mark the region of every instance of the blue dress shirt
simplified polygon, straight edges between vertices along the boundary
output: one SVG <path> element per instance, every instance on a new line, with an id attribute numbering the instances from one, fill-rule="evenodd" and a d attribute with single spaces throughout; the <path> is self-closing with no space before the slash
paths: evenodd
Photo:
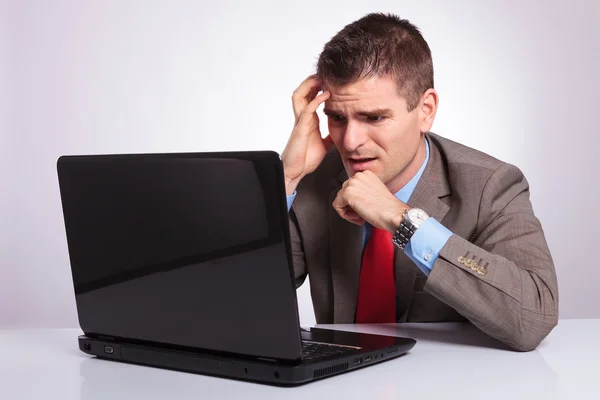
<path id="1" fill-rule="evenodd" d="M 438 257 L 441 250 L 453 233 L 432 217 L 431 217 L 420 226 L 411 238 L 404 250 L 405 254 L 419 267 L 424 274 L 429 275 Z M 395 193 L 395 197 L 406 204 L 411 196 L 421 177 L 429 159 L 429 144 L 426 139 L 426 158 L 418 172 L 405 186 Z M 363 236 L 363 251 L 371 235 L 372 227 L 369 223 L 365 223 L 362 230 Z M 287 196 L 288 212 L 296 196 L 296 191 L 291 196 Z"/>

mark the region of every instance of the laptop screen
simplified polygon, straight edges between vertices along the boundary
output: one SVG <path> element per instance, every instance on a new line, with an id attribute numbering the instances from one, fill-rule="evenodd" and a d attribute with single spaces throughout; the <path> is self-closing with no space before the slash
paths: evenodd
<path id="1" fill-rule="evenodd" d="M 206 153 L 62 157 L 58 163 L 60 185 L 71 266 L 80 323 L 83 330 L 88 333 L 277 358 L 297 358 L 295 347 L 298 325 L 292 274 L 286 249 L 287 221 L 280 159 L 274 152 L 241 152 L 237 153 Z M 287 334 L 291 339 L 283 339 L 273 355 L 273 335 Z M 248 332 L 248 327 L 262 325 L 253 334 Z M 244 337 L 250 333 L 255 344 L 250 345 Z"/>

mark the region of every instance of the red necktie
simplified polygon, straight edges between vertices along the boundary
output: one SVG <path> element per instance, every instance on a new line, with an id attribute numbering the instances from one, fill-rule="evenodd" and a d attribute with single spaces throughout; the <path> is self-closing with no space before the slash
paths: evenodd
<path id="1" fill-rule="evenodd" d="M 356 323 L 396 323 L 396 293 L 394 273 L 394 249 L 390 232 L 373 227 L 372 235 L 366 246 L 363 257 L 359 283 L 356 316 Z"/>

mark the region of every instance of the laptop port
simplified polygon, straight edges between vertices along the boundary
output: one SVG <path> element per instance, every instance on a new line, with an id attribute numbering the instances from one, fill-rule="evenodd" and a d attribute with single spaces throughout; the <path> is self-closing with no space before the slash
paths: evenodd
<path id="1" fill-rule="evenodd" d="M 111 346 L 105 346 L 104 349 L 105 353 L 109 354 L 113 354 L 114 352 L 114 348 Z"/>
<path id="2" fill-rule="evenodd" d="M 364 356 L 364 361 L 366 362 L 371 361 L 372 357 L 370 356 L 366 356 L 365 358 Z"/>
<path id="3" fill-rule="evenodd" d="M 356 365 L 361 363 L 362 362 L 361 358 L 356 358 L 355 360 L 354 358 L 353 364 Z"/>

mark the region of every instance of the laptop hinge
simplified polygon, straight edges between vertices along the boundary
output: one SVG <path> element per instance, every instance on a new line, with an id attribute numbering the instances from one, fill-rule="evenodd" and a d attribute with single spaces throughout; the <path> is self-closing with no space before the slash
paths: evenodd
<path id="1" fill-rule="evenodd" d="M 105 341 L 114 342 L 116 341 L 114 337 L 103 335 L 96 335 L 96 338 L 99 340 Z"/>
<path id="2" fill-rule="evenodd" d="M 269 362 L 273 363 L 277 363 L 278 361 L 276 359 L 261 357 L 256 357 L 257 360 Z"/>

